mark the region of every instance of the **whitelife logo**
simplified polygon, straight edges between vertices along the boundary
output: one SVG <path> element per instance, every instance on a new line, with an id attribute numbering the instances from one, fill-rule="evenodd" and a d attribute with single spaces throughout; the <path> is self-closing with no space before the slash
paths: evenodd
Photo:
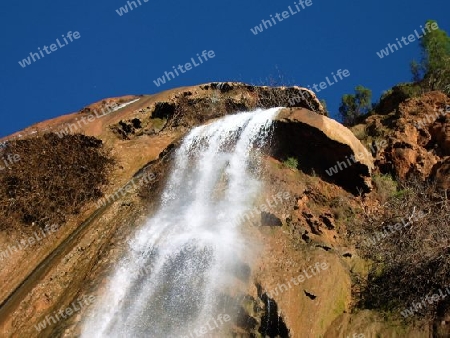
<path id="1" fill-rule="evenodd" d="M 115 193 L 108 196 L 100 199 L 97 203 L 98 207 L 100 208 L 105 206 L 116 201 L 130 192 L 137 187 L 150 183 L 156 179 L 156 175 L 153 173 L 146 173 L 144 174 L 140 174 L 133 178 L 123 187 L 115 192 Z M 139 179 L 137 183 L 134 180 Z"/>
<path id="2" fill-rule="evenodd" d="M 413 316 L 415 312 L 419 312 L 419 310 L 425 309 L 427 305 L 426 302 L 430 305 L 436 302 L 438 302 L 444 300 L 449 294 L 450 296 L 450 291 L 449 287 L 446 287 L 446 293 L 445 295 L 441 288 L 438 290 L 439 294 L 433 294 L 432 296 L 428 295 L 423 298 L 422 299 L 422 300 L 416 303 L 412 302 L 411 307 L 400 312 L 403 317 L 406 318 L 410 316 Z"/>
<path id="3" fill-rule="evenodd" d="M 4 167 L 1 163 L 0 166 L 0 170 L 3 170 L 7 168 L 10 169 L 12 168 L 12 165 L 20 161 L 20 155 L 16 154 L 9 154 L 2 156 L 0 159 L 4 161 L 5 166 Z"/>
<path id="4" fill-rule="evenodd" d="M 36 243 L 38 243 L 47 237 L 56 232 L 59 228 L 60 227 L 56 224 L 51 225 L 46 225 L 44 229 L 40 229 L 40 235 L 42 236 L 41 238 L 36 230 L 31 237 L 25 238 L 17 242 L 17 246 L 15 245 L 9 245 L 6 250 L 0 252 L 0 261 L 8 259 L 13 253 L 26 249 L 30 247 Z"/>
<path id="5" fill-rule="evenodd" d="M 49 55 L 53 52 L 57 51 L 59 46 L 60 49 L 69 44 L 67 39 L 71 42 L 80 38 L 81 36 L 78 31 L 73 32 L 69 31 L 66 36 L 62 35 L 63 40 L 66 44 L 62 44 L 58 37 L 56 40 L 56 43 L 52 43 L 49 47 L 45 45 L 41 50 L 40 46 L 37 53 L 29 52 L 30 56 L 23 60 L 18 62 L 21 67 L 24 68 L 27 66 L 31 65 L 31 60 L 35 62 L 40 59 L 45 57 L 45 55 Z M 43 53 L 44 50 L 46 54 Z"/>
<path id="6" fill-rule="evenodd" d="M 358 152 L 360 153 L 349 155 L 351 156 L 345 156 L 345 161 L 337 161 L 335 166 L 331 167 L 325 171 L 330 177 L 335 174 L 347 168 L 360 161 L 357 159 L 362 159 L 368 156 L 370 152 L 364 153 L 366 152 Z M 370 145 L 369 149 L 372 154 L 377 154 L 378 150 L 383 148 L 387 146 L 388 142 L 384 140 L 376 140 Z"/>
<path id="7" fill-rule="evenodd" d="M 418 29 L 414 30 L 414 34 L 410 34 L 406 39 L 403 35 L 401 39 L 401 43 L 398 38 L 396 38 L 397 44 L 392 44 L 388 43 L 387 47 L 384 49 L 380 50 L 380 52 L 376 52 L 376 53 L 380 59 L 381 59 L 390 54 L 390 52 L 393 53 L 403 47 L 402 43 L 406 46 L 415 41 L 418 40 L 427 34 L 427 33 L 422 26 L 421 24 L 420 26 L 421 30 L 424 35 L 420 35 L 417 31 L 417 30 Z M 435 30 L 439 28 L 436 22 L 431 23 L 431 25 L 428 21 L 425 27 L 429 34 L 430 31 L 431 33 L 431 29 Z M 407 39 L 409 42 L 405 41 Z M 395 46 L 395 51 L 394 49 Z"/>
<path id="8" fill-rule="evenodd" d="M 156 86 L 160 88 L 161 84 L 166 84 L 166 78 L 168 82 L 169 81 L 176 78 L 176 76 L 180 76 L 177 69 L 183 74 L 192 69 L 192 66 L 197 67 L 210 59 L 215 58 L 215 52 L 212 50 L 208 51 L 204 50 L 200 56 L 197 52 L 197 58 L 200 63 L 196 63 L 195 59 L 193 57 L 189 60 L 193 63 L 187 62 L 184 66 L 179 64 L 176 68 L 175 66 L 172 67 L 175 74 L 171 71 L 167 72 L 167 70 L 163 75 L 163 76 L 153 81 Z"/>
<path id="9" fill-rule="evenodd" d="M 40 332 L 53 324 L 56 324 L 63 319 L 66 319 L 79 311 L 84 307 L 91 305 L 95 300 L 95 296 L 92 295 L 88 297 L 86 296 L 79 297 L 76 302 L 72 302 L 70 306 L 64 309 L 60 309 L 59 311 L 55 311 L 52 315 L 47 315 L 44 320 L 34 326 L 38 332 Z"/>
<path id="10" fill-rule="evenodd" d="M 425 128 L 428 124 L 435 122 L 438 118 L 443 117 L 447 114 L 450 113 L 450 105 L 445 105 L 445 109 L 441 108 L 437 111 L 435 110 L 433 114 L 429 114 L 424 118 L 416 122 L 414 122 L 414 126 L 419 129 Z"/>
<path id="11" fill-rule="evenodd" d="M 273 212 L 279 204 L 282 205 L 284 200 L 289 200 L 290 196 L 289 192 L 280 192 L 275 195 L 272 195 L 272 200 L 266 199 L 266 203 L 262 204 L 258 207 L 258 206 L 254 207 L 253 210 L 250 210 L 243 215 L 239 217 L 239 224 L 243 223 L 248 222 L 252 223 L 254 225 L 259 225 L 251 220 L 261 215 L 261 212 L 267 212 L 265 213 Z"/>
<path id="12" fill-rule="evenodd" d="M 66 123 L 66 128 L 62 128 L 55 132 L 59 138 L 63 138 L 65 136 L 69 135 L 70 133 L 74 133 L 81 129 L 81 121 L 86 125 L 92 122 L 96 119 L 103 117 L 125 107 L 139 100 L 139 98 L 131 101 L 120 105 L 117 105 L 115 102 L 113 105 L 104 107 L 101 110 L 101 115 L 99 110 L 94 109 L 93 114 L 92 113 L 86 116 L 82 116 L 79 121 L 77 116 L 76 122 L 72 123 Z"/>
<path id="13" fill-rule="evenodd" d="M 334 82 L 330 80 L 328 76 L 325 77 L 326 82 L 322 81 L 318 84 L 314 83 L 311 89 L 311 85 L 307 85 L 308 89 L 313 90 L 318 93 L 322 90 L 327 89 L 329 85 L 330 87 L 335 84 L 350 76 L 350 71 L 347 69 L 340 69 L 335 72 L 337 73 L 331 72 Z M 302 100 L 308 102 L 307 97 L 306 99 L 304 95 L 305 91 L 301 91 L 300 94 L 301 96 L 298 95 L 294 97 L 289 99 L 289 104 L 292 106 L 302 101 Z M 306 92 L 310 100 L 313 96 Z M 310 109 L 313 110 L 315 109 Z"/>
<path id="14" fill-rule="evenodd" d="M 287 291 L 292 288 L 291 280 L 296 287 L 301 283 L 302 283 L 306 280 L 311 278 L 317 275 L 322 271 L 326 270 L 331 266 L 324 262 L 315 262 L 314 266 L 310 266 L 307 268 L 303 269 L 301 274 L 296 277 L 292 278 L 288 281 L 288 285 L 284 284 L 277 284 L 276 288 L 270 292 L 266 292 L 266 295 L 270 298 L 277 296 L 285 291 Z M 308 268 L 309 270 L 312 275 L 308 275 Z"/>
<path id="15" fill-rule="evenodd" d="M 291 6 L 288 6 L 289 11 L 284 11 L 280 13 L 276 13 L 274 19 L 273 15 L 270 15 L 270 20 L 261 20 L 262 23 L 255 27 L 250 29 L 253 34 L 256 35 L 263 32 L 264 30 L 269 28 L 277 24 L 275 18 L 280 22 L 300 12 L 306 8 L 312 6 L 312 0 L 308 0 L 304 1 L 300 0 L 298 2 L 294 2 L 295 7 L 297 11 L 293 10 Z"/>
<path id="16" fill-rule="evenodd" d="M 142 4 L 140 0 L 132 1 L 127 1 L 127 4 L 126 4 L 118 9 L 116 9 L 116 13 L 120 16 L 124 16 L 123 15 L 128 13 L 130 9 L 130 11 L 131 11 L 137 8 L 138 8 L 138 6 L 136 2 L 137 1 L 139 4 L 139 6 L 142 6 Z M 141 0 L 145 3 L 149 2 L 149 0 Z M 133 7 L 134 5 L 134 8 Z"/>

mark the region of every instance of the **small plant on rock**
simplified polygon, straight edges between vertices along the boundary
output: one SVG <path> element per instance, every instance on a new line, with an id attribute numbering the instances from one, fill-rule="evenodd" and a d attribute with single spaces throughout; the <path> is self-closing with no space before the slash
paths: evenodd
<path id="1" fill-rule="evenodd" d="M 289 157 L 283 162 L 284 166 L 285 166 L 292 169 L 297 169 L 298 165 L 298 160 L 296 158 L 292 157 Z"/>

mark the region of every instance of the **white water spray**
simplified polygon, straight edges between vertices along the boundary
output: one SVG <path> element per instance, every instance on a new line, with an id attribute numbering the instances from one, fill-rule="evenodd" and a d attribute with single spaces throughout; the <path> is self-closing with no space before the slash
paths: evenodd
<path id="1" fill-rule="evenodd" d="M 258 150 L 267 140 L 273 118 L 280 108 L 274 108 L 227 116 L 210 124 L 195 128 L 186 136 L 180 148 L 176 151 L 175 164 L 162 197 L 161 206 L 154 216 L 130 240 L 128 254 L 119 264 L 104 294 L 84 323 L 82 337 L 191 337 L 192 333 L 208 323 L 218 314 L 225 314 L 227 310 L 219 296 L 225 289 L 232 287 L 235 280 L 236 258 L 243 254 L 246 242 L 239 230 L 239 220 L 249 210 L 261 187 L 260 182 L 252 169 L 258 166 Z M 205 336 L 219 336 L 219 325 L 210 325 L 212 332 Z"/>

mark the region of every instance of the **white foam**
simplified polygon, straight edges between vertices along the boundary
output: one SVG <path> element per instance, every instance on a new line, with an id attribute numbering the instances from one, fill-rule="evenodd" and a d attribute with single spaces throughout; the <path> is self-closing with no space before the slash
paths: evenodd
<path id="1" fill-rule="evenodd" d="M 129 242 L 129 251 L 126 257 L 119 263 L 105 294 L 97 303 L 85 322 L 82 337 L 171 337 L 188 336 L 189 331 L 202 326 L 218 309 L 218 296 L 233 279 L 231 272 L 236 264 L 236 256 L 243 252 L 245 242 L 239 231 L 239 220 L 250 208 L 260 189 L 261 183 L 249 167 L 250 162 L 254 165 L 258 158 L 257 149 L 263 146 L 268 137 L 273 118 L 280 108 L 273 108 L 227 116 L 213 123 L 193 129 L 186 137 L 178 150 L 168 182 L 163 194 L 160 209 L 135 234 Z M 149 273 L 142 274 L 143 269 Z"/>

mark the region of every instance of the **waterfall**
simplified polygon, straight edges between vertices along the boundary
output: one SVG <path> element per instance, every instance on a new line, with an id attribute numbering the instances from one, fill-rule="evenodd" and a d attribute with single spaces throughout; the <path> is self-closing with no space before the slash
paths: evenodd
<path id="1" fill-rule="evenodd" d="M 218 337 L 227 324 L 227 318 L 233 317 L 219 295 L 233 288 L 239 258 L 248 250 L 245 237 L 240 230 L 240 220 L 251 208 L 261 188 L 261 182 L 257 174 L 260 158 L 258 149 L 263 147 L 269 135 L 273 119 L 279 108 L 230 115 L 209 124 L 194 128 L 185 138 L 175 154 L 174 164 L 163 193 L 158 211 L 141 227 L 133 234 L 125 257 L 119 262 L 104 293 L 87 316 L 82 326 L 82 337 L 90 338 L 95 337 L 199 337 L 198 333 L 205 337 Z"/>

